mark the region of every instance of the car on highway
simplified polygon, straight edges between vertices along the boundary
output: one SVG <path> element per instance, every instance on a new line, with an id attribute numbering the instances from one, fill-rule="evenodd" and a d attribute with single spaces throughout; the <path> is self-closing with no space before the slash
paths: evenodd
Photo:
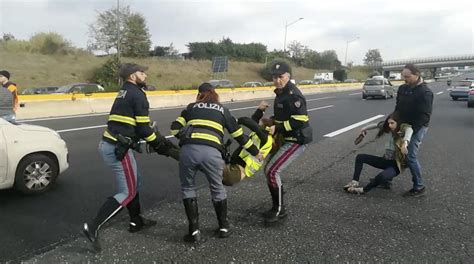
<path id="1" fill-rule="evenodd" d="M 450 90 L 450 95 L 452 99 L 456 101 L 457 100 L 460 98 L 467 98 L 469 93 L 470 88 L 474 88 L 473 82 L 469 80 L 463 80 L 461 81 L 457 81 L 452 83 Z"/>
<path id="2" fill-rule="evenodd" d="M 374 98 L 375 97 L 381 97 L 385 99 L 392 98 L 393 98 L 395 92 L 393 87 L 389 80 L 385 78 L 382 76 L 375 76 L 366 80 L 363 86 L 362 93 L 362 99 L 367 99 L 370 97 Z"/>
<path id="3" fill-rule="evenodd" d="M 244 82 L 246 83 L 242 84 L 242 87 L 261 87 L 263 86 L 262 82 L 256 81 L 251 81 L 249 82 Z"/>
<path id="4" fill-rule="evenodd" d="M 209 83 L 215 88 L 233 88 L 234 86 L 234 84 L 229 80 L 223 79 L 221 80 L 209 80 L 208 83 Z"/>
<path id="5" fill-rule="evenodd" d="M 25 194 L 38 194 L 43 193 L 51 189 L 54 185 L 58 176 L 69 167 L 68 152 L 66 143 L 56 131 L 45 127 L 20 123 L 10 122 L 0 118 L 0 189 L 5 189 L 14 188 Z"/>
<path id="6" fill-rule="evenodd" d="M 27 88 L 23 90 L 22 90 L 21 94 L 23 95 L 42 94 L 48 94 L 56 92 L 59 87 L 55 86 L 51 86 L 49 87 L 45 87 Z"/>
<path id="7" fill-rule="evenodd" d="M 314 84 L 313 80 L 302 80 L 297 83 L 300 85 L 309 85 Z"/>
<path id="8" fill-rule="evenodd" d="M 100 84 L 92 83 L 73 83 L 75 84 L 70 84 L 59 87 L 55 93 L 88 93 L 101 92 L 105 91 L 104 86 L 103 88 Z"/>
<path id="9" fill-rule="evenodd" d="M 474 107 L 474 88 L 471 88 L 469 91 L 468 95 L 467 104 L 467 105 L 469 108 Z"/>

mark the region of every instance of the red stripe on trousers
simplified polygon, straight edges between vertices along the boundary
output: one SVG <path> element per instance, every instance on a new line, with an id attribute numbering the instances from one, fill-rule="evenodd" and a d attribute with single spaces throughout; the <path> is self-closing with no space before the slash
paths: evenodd
<path id="1" fill-rule="evenodd" d="M 124 172 L 127 183 L 128 189 L 128 195 L 124 200 L 122 203 L 123 206 L 125 206 L 134 198 L 135 194 L 135 181 L 134 172 L 131 163 L 129 155 L 131 154 L 127 153 L 124 158 L 121 162 Z"/>
<path id="2" fill-rule="evenodd" d="M 276 180 L 275 176 L 276 172 L 281 166 L 284 162 L 288 160 L 289 157 L 297 150 L 300 145 L 295 143 L 294 144 L 290 149 L 289 149 L 281 156 L 277 160 L 272 166 L 270 169 L 269 176 L 269 180 L 271 185 L 274 186 L 276 185 Z"/>

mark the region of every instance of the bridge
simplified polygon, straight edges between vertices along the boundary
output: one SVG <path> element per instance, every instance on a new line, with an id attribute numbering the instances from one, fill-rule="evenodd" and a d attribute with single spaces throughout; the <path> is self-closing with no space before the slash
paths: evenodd
<path id="1" fill-rule="evenodd" d="M 414 64 L 421 69 L 429 69 L 433 77 L 435 78 L 436 72 L 439 68 L 446 67 L 474 66 L 474 54 L 467 55 L 445 56 L 418 58 L 407 59 L 393 60 L 373 64 L 374 68 L 383 71 L 384 75 L 388 77 L 391 71 L 401 71 L 405 65 L 410 63 Z"/>

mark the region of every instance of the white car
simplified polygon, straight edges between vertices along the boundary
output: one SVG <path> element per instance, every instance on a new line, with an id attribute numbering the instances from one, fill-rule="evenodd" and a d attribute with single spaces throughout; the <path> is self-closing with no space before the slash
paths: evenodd
<path id="1" fill-rule="evenodd" d="M 54 184 L 59 174 L 63 172 L 69 167 L 68 158 L 68 150 L 65 142 L 56 131 L 45 127 L 25 124 L 12 123 L 0 118 L 0 189 L 5 189 L 13 187 L 25 194 L 38 194 L 48 191 Z"/>

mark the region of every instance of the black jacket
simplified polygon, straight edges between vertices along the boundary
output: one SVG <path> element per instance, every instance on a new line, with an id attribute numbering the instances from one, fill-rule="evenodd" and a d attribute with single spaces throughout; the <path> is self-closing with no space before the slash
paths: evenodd
<path id="1" fill-rule="evenodd" d="M 411 125 L 415 134 L 422 126 L 429 127 L 430 118 L 432 113 L 433 96 L 432 92 L 424 81 L 413 88 L 406 84 L 401 85 L 398 90 L 397 94 L 395 111 L 399 112 L 401 116 L 401 123 L 407 123 Z"/>
<path id="2" fill-rule="evenodd" d="M 274 91 L 276 95 L 274 102 L 274 114 L 273 118 L 276 124 L 275 129 L 276 133 L 280 133 L 284 136 L 285 141 L 294 142 L 301 144 L 308 144 L 312 139 L 312 131 L 309 122 L 309 118 L 307 112 L 307 107 L 306 100 L 299 89 L 294 84 L 289 81 L 285 87 L 281 89 L 275 89 Z"/>
<path id="3" fill-rule="evenodd" d="M 142 138 L 153 146 L 158 144 L 158 139 L 152 128 L 150 127 L 149 108 L 149 104 L 145 92 L 141 88 L 134 84 L 129 82 L 125 82 L 113 103 L 107 123 L 107 128 L 103 136 L 104 140 L 111 143 L 116 143 L 118 134 L 137 140 Z"/>
<path id="4" fill-rule="evenodd" d="M 189 104 L 182 112 L 180 116 L 171 124 L 171 134 L 176 136 L 180 141 L 180 145 L 189 144 L 201 144 L 211 146 L 223 152 L 223 147 L 224 127 L 228 131 L 235 140 L 252 155 L 255 156 L 258 154 L 258 150 L 249 137 L 243 133 L 243 129 L 238 124 L 235 118 L 231 115 L 229 110 L 218 103 L 211 103 L 199 102 Z"/>

